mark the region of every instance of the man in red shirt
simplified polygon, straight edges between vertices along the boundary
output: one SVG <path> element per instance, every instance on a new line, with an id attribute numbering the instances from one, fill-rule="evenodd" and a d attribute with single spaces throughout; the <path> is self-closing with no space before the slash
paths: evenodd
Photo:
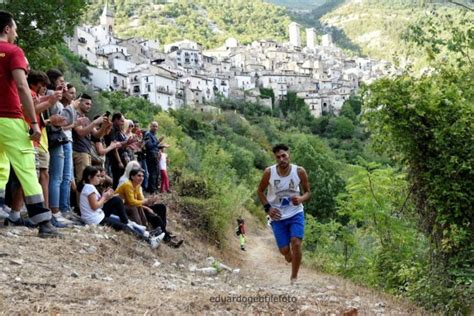
<path id="1" fill-rule="evenodd" d="M 27 62 L 22 49 L 13 44 L 17 37 L 15 21 L 9 12 L 0 11 L 0 89 L 2 97 L 0 101 L 0 205 L 4 205 L 5 190 L 9 175 L 10 164 L 12 165 L 24 191 L 28 213 L 31 223 L 39 225 L 39 237 L 56 237 L 60 236 L 56 229 L 50 224 L 51 211 L 45 208 L 42 190 L 37 178 L 35 164 L 35 152 L 31 140 L 38 142 L 41 136 L 40 128 L 37 121 L 33 102 L 26 77 L 27 71 Z M 30 129 L 24 118 L 32 125 Z"/>

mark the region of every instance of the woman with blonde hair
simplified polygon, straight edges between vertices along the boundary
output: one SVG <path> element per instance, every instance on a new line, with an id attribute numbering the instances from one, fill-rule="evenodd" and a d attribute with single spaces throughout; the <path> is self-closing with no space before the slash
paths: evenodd
<path id="1" fill-rule="evenodd" d="M 130 172 L 132 169 L 140 169 L 141 167 L 139 162 L 134 160 L 132 160 L 127 164 L 123 175 L 120 177 L 118 186 L 119 186 L 125 182 L 126 182 L 129 180 Z"/>
<path id="2" fill-rule="evenodd" d="M 165 205 L 158 202 L 157 196 L 153 196 L 146 198 L 143 195 L 141 186 L 144 176 L 144 171 L 141 169 L 131 169 L 129 176 L 129 180 L 121 185 L 116 189 L 115 193 L 119 195 L 124 201 L 128 216 L 137 223 L 144 226 L 150 226 L 151 229 L 155 230 L 159 229 L 159 233 L 165 232 L 163 241 L 172 247 L 179 248 L 182 244 L 184 240 L 176 240 L 172 234 L 166 229 L 167 223 L 167 209 Z"/>

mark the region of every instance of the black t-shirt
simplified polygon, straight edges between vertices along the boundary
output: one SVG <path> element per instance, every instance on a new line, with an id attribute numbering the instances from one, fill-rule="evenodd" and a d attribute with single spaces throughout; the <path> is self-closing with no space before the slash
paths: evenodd
<path id="1" fill-rule="evenodd" d="M 126 139 L 125 135 L 118 129 L 114 126 L 108 135 L 104 136 L 105 145 L 108 146 L 114 141 L 120 142 L 124 142 Z M 117 149 L 123 164 L 124 161 L 124 157 L 126 156 L 126 152 L 124 148 L 119 148 Z M 116 155 L 115 157 L 114 151 L 110 151 L 107 155 L 111 162 L 119 163 L 115 161 L 116 159 Z"/>
<path id="2" fill-rule="evenodd" d="M 74 152 L 85 153 L 89 153 L 90 155 L 91 149 L 91 144 L 90 135 L 88 135 L 84 137 L 82 137 L 76 133 L 74 129 L 72 130 L 73 142 L 73 150 Z"/>
<path id="3" fill-rule="evenodd" d="M 92 135 L 91 135 L 90 139 L 91 143 L 95 145 L 95 143 L 100 143 L 104 144 L 104 139 L 102 138 L 98 138 Z"/>

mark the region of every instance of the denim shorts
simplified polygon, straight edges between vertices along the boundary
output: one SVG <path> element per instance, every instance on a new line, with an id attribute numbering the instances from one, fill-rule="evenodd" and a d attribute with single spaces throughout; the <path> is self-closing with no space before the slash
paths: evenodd
<path id="1" fill-rule="evenodd" d="M 304 234 L 304 212 L 300 212 L 289 218 L 282 220 L 276 221 L 272 221 L 271 224 L 274 234 L 278 248 L 280 249 L 284 247 L 289 246 L 291 237 L 296 237 L 303 240 Z"/>

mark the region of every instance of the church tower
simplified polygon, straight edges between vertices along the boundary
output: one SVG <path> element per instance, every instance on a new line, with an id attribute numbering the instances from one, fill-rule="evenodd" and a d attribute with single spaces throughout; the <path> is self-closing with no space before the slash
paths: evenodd
<path id="1" fill-rule="evenodd" d="M 106 31 L 111 34 L 112 33 L 113 33 L 114 22 L 114 18 L 113 14 L 108 5 L 108 2 L 106 1 L 103 11 L 102 15 L 100 17 L 100 25 L 105 28 Z"/>

